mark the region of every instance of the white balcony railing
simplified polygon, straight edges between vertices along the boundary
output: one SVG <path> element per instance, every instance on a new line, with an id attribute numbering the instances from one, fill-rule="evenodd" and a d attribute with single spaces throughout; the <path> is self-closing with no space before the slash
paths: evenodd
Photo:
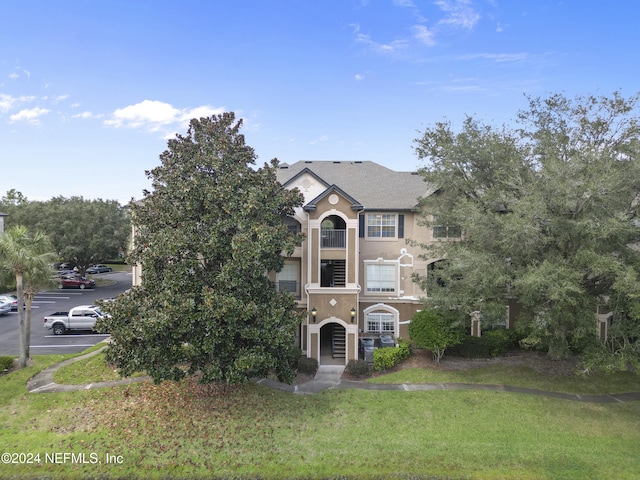
<path id="1" fill-rule="evenodd" d="M 346 248 L 346 230 L 326 229 L 321 229 L 321 248 Z"/>

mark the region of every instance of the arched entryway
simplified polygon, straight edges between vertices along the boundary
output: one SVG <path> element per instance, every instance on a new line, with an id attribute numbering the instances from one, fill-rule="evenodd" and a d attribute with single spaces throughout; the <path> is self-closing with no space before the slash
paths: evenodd
<path id="1" fill-rule="evenodd" d="M 331 322 L 324 325 L 320 328 L 320 355 L 319 364 L 324 365 L 346 365 L 346 340 L 346 329 L 340 324 L 335 322 Z"/>

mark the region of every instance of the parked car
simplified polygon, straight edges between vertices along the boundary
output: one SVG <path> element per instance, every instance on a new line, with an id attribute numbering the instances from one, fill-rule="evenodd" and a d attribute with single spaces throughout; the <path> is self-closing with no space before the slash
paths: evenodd
<path id="1" fill-rule="evenodd" d="M 73 270 L 60 270 L 55 273 L 56 278 L 57 277 L 60 278 L 66 276 L 70 276 L 79 275 Z"/>
<path id="2" fill-rule="evenodd" d="M 4 295 L 0 295 L 0 302 L 4 302 L 7 301 L 11 303 L 11 311 L 17 311 L 18 309 L 18 300 L 16 296 L 14 295 L 6 294 L 2 294 Z"/>
<path id="3" fill-rule="evenodd" d="M 104 265 L 102 264 L 97 264 L 90 267 L 86 270 L 86 273 L 91 274 L 101 273 L 112 272 L 112 268 Z"/>
<path id="4" fill-rule="evenodd" d="M 4 299 L 0 300 L 0 315 L 3 315 L 8 313 L 11 312 L 12 306 L 12 302 L 8 300 Z"/>
<path id="5" fill-rule="evenodd" d="M 58 281 L 58 288 L 62 289 L 65 288 L 81 288 L 79 289 L 94 288 L 95 286 L 95 280 L 90 280 L 84 277 L 78 276 L 62 276 Z"/>
<path id="6" fill-rule="evenodd" d="M 44 317 L 44 327 L 53 330 L 54 335 L 60 335 L 72 330 L 92 330 L 97 320 L 107 315 L 100 311 L 99 307 L 91 305 L 76 306 L 67 312 L 56 312 L 50 315 Z"/>

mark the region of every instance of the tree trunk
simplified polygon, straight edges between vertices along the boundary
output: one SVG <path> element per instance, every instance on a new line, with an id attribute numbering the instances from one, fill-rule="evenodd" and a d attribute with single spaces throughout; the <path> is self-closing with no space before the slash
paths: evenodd
<path id="1" fill-rule="evenodd" d="M 19 368 L 25 368 L 29 354 L 29 337 L 26 325 L 25 312 L 23 306 L 24 298 L 23 281 L 23 277 L 22 273 L 16 273 L 16 286 L 18 306 L 19 339 L 19 351 L 20 355 L 19 360 Z"/>
<path id="2" fill-rule="evenodd" d="M 25 335 L 26 339 L 25 343 L 26 353 L 26 358 L 29 359 L 30 357 L 30 340 L 31 318 L 31 311 L 33 300 L 34 294 L 31 292 L 27 292 L 25 296 Z"/>

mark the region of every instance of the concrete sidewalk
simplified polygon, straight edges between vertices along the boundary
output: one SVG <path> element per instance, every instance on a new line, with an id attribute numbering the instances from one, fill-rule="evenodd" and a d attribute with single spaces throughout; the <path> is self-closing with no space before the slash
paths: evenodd
<path id="1" fill-rule="evenodd" d="M 395 384 L 382 384 L 345 380 L 341 378 L 345 367 L 334 365 L 320 365 L 314 379 L 299 385 L 289 385 L 269 379 L 260 379 L 257 383 L 278 390 L 290 393 L 307 394 L 316 394 L 329 389 L 356 389 L 374 391 L 405 391 L 409 392 L 443 390 L 472 390 L 493 391 L 517 393 L 584 402 L 595 403 L 623 403 L 635 401 L 640 401 L 640 392 L 621 393 L 606 395 L 585 395 L 554 392 L 504 385 L 453 383 Z M 40 393 L 85 390 L 148 381 L 150 377 L 140 377 L 128 378 L 112 381 L 78 385 L 62 385 L 54 383 L 53 376 L 58 368 L 80 361 L 100 353 L 104 349 L 99 349 L 88 354 L 70 359 L 50 367 L 38 373 L 27 382 L 27 391 L 34 393 Z"/>

